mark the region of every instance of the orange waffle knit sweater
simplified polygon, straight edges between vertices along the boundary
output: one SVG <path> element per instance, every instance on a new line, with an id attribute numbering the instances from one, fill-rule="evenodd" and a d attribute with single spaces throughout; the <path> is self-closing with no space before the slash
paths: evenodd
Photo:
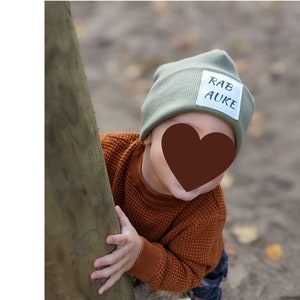
<path id="1" fill-rule="evenodd" d="M 141 237 L 143 242 L 141 253 L 135 264 L 128 273 L 149 284 L 153 289 L 166 290 L 176 292 L 188 290 L 199 285 L 203 277 L 215 267 L 219 261 L 223 247 L 222 232 L 226 217 L 226 210 L 222 190 L 219 186 L 210 192 L 199 196 L 191 201 L 184 201 L 177 199 L 172 196 L 159 194 L 150 189 L 144 181 L 141 171 L 141 166 L 144 147 L 140 142 L 138 133 L 112 133 L 110 134 L 101 134 L 100 136 L 115 203 L 121 207 Z"/>

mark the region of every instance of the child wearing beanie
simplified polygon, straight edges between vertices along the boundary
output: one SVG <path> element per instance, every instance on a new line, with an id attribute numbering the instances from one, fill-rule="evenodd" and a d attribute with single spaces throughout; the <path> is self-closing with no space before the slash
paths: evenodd
<path id="1" fill-rule="evenodd" d="M 111 287 L 125 273 L 133 276 L 146 283 L 153 289 L 177 292 L 186 291 L 191 299 L 217 300 L 222 298 L 221 282 L 227 275 L 227 256 L 224 250 L 222 233 L 226 218 L 226 207 L 220 183 L 224 173 L 239 152 L 245 133 L 253 115 L 254 99 L 246 86 L 242 83 L 232 60 L 224 50 L 213 50 L 206 53 L 160 66 L 154 76 L 154 83 L 142 107 L 142 125 L 140 133 L 113 133 L 100 135 L 108 173 L 121 228 L 121 234 L 107 236 L 106 243 L 116 245 L 116 249 L 111 253 L 95 260 L 91 279 L 107 278 L 106 282 L 99 288 L 99 295 Z"/>

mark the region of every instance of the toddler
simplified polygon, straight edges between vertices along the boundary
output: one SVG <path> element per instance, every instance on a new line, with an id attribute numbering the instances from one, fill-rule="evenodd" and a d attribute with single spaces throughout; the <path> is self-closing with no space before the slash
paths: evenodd
<path id="1" fill-rule="evenodd" d="M 120 133 L 100 134 L 104 154 L 111 186 L 122 233 L 106 237 L 106 243 L 116 245 L 115 251 L 95 260 L 91 279 L 107 278 L 106 282 L 99 288 L 99 294 L 110 288 L 125 273 L 133 276 L 146 283 L 153 289 L 177 292 L 186 291 L 191 299 L 222 299 L 221 281 L 227 276 L 227 256 L 224 250 L 222 233 L 226 218 L 226 207 L 220 183 L 224 173 L 239 152 L 244 135 L 253 115 L 254 99 L 246 86 L 242 83 L 232 60 L 224 50 L 213 50 L 206 53 L 160 66 L 154 76 L 154 83 L 142 107 L 142 125 L 140 133 Z"/>

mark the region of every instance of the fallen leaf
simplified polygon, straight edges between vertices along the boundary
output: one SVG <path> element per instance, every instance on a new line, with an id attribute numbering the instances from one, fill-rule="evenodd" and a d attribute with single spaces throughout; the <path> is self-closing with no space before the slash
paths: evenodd
<path id="1" fill-rule="evenodd" d="M 142 66 L 144 72 L 145 71 L 146 71 L 157 68 L 159 65 L 167 61 L 162 57 L 155 55 L 147 57 L 146 57 L 138 63 Z"/>
<path id="2" fill-rule="evenodd" d="M 272 76 L 274 77 L 278 77 L 283 75 L 288 71 L 288 67 L 287 67 L 286 63 L 285 63 L 281 61 L 278 61 L 276 62 L 271 66 L 270 71 Z"/>
<path id="3" fill-rule="evenodd" d="M 128 66 L 125 71 L 125 75 L 130 79 L 135 79 L 139 77 L 140 77 L 143 72 L 143 66 L 139 64 L 134 64 L 129 66 Z"/>
<path id="4" fill-rule="evenodd" d="M 112 75 L 118 75 L 116 74 L 120 73 L 120 66 L 118 62 L 113 60 L 109 61 L 107 61 L 105 65 L 107 71 Z"/>
<path id="5" fill-rule="evenodd" d="M 192 47 L 196 44 L 198 39 L 196 38 L 198 37 L 194 36 L 190 35 L 191 36 L 187 36 L 182 39 L 179 44 L 179 48 L 182 50 L 186 50 L 191 48 Z"/>
<path id="6" fill-rule="evenodd" d="M 239 59 L 235 61 L 237 68 L 240 73 L 245 72 L 249 70 L 251 66 L 251 61 L 248 59 Z"/>
<path id="7" fill-rule="evenodd" d="M 247 132 L 251 137 L 257 138 L 261 136 L 262 136 L 263 132 L 263 128 L 264 116 L 262 113 L 258 112 L 254 112 L 254 114 L 252 120 L 248 129 Z"/>
<path id="8" fill-rule="evenodd" d="M 244 244 L 249 244 L 255 241 L 259 238 L 259 234 L 257 228 L 253 225 L 245 225 L 243 226 L 237 225 L 232 228 L 232 233 L 237 239 L 239 243 Z"/>
<path id="9" fill-rule="evenodd" d="M 234 40 L 232 43 L 232 47 L 234 51 L 239 52 L 241 52 L 243 50 L 244 46 L 245 46 L 243 41 L 241 40 Z"/>
<path id="10" fill-rule="evenodd" d="M 171 9 L 171 7 L 169 3 L 164 1 L 153 1 L 152 4 L 153 9 L 158 15 L 162 17 L 166 17 L 166 16 L 170 15 Z"/>
<path id="11" fill-rule="evenodd" d="M 228 189 L 233 185 L 234 179 L 233 175 L 230 172 L 226 171 L 222 179 L 221 184 L 222 188 L 224 189 Z"/>
<path id="12" fill-rule="evenodd" d="M 237 249 L 235 244 L 231 243 L 225 243 L 224 247 L 226 252 L 228 255 L 229 256 L 233 257 L 237 257 Z"/>
<path id="13" fill-rule="evenodd" d="M 265 247 L 265 252 L 267 257 L 272 261 L 277 262 L 281 259 L 283 255 L 283 251 L 281 245 L 277 243 L 272 243 L 274 244 L 270 244 Z"/>
<path id="14" fill-rule="evenodd" d="M 75 31 L 77 35 L 78 39 L 79 39 L 85 35 L 85 30 L 84 26 L 82 22 L 78 20 L 74 20 L 74 23 Z"/>
<path id="15" fill-rule="evenodd" d="M 261 7 L 265 10 L 270 10 L 276 8 L 280 5 L 278 2 L 279 1 L 262 1 L 260 4 Z"/>
<path id="16" fill-rule="evenodd" d="M 122 89 L 126 95 L 131 95 L 143 94 L 145 97 L 151 85 L 151 81 L 139 79 L 140 80 L 135 80 L 135 81 L 131 83 L 127 83 L 122 86 Z"/>

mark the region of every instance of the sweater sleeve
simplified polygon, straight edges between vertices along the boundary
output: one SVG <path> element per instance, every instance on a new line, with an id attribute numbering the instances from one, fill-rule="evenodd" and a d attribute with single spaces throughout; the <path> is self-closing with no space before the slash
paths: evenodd
<path id="1" fill-rule="evenodd" d="M 216 218 L 212 219 L 200 228 L 197 226 L 191 226 L 186 230 L 183 231 L 172 240 L 169 244 L 165 245 L 161 243 L 152 243 L 143 237 L 143 246 L 139 257 L 132 269 L 128 271 L 129 274 L 137 277 L 142 281 L 147 283 L 151 288 L 159 290 L 165 290 L 175 292 L 186 291 L 199 285 L 205 275 L 211 271 L 218 263 L 222 252 L 223 246 L 222 232 L 225 219 L 219 216 Z"/>

